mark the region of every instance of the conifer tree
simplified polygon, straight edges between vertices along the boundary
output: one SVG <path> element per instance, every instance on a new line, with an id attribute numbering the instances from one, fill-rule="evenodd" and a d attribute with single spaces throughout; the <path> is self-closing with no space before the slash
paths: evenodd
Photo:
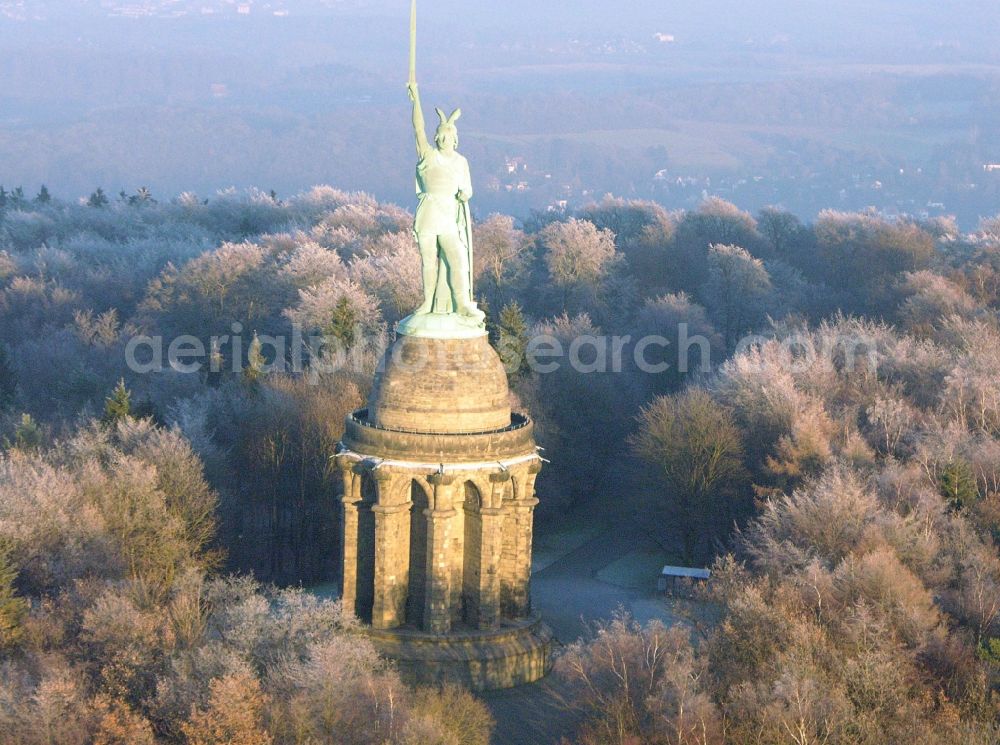
<path id="1" fill-rule="evenodd" d="M 977 652 L 979 658 L 988 664 L 997 671 L 1000 672 L 1000 638 L 995 637 L 981 641 Z"/>
<path id="2" fill-rule="evenodd" d="M 254 385 L 258 383 L 264 374 L 264 368 L 266 364 L 266 359 L 262 352 L 262 345 L 256 332 L 248 349 L 247 365 L 243 370 L 243 378 L 249 384 Z"/>
<path id="3" fill-rule="evenodd" d="M 356 329 L 359 320 L 356 311 L 345 295 L 337 303 L 333 311 L 330 323 L 327 329 L 327 335 L 336 339 L 347 349 L 355 343 Z"/>
<path id="4" fill-rule="evenodd" d="M 0 344 L 0 411 L 7 409 L 13 402 L 16 391 L 16 383 L 13 371 L 10 365 L 6 348 Z"/>
<path id="5" fill-rule="evenodd" d="M 209 359 L 209 364 L 205 374 L 205 380 L 208 385 L 215 386 L 221 382 L 222 378 L 222 372 L 225 360 L 221 350 L 221 345 L 218 339 L 213 337 L 210 342 Z"/>
<path id="6" fill-rule="evenodd" d="M 962 460 L 955 460 L 944 467 L 939 478 L 939 487 L 941 495 L 950 502 L 952 506 L 958 509 L 972 506 L 979 498 L 979 492 L 975 477 L 969 464 Z"/>
<path id="7" fill-rule="evenodd" d="M 101 187 L 99 187 L 88 197 L 87 205 L 94 208 L 101 208 L 106 207 L 109 203 L 109 199 Z"/>
<path id="8" fill-rule="evenodd" d="M 516 378 L 529 370 L 526 356 L 528 341 L 528 328 L 520 305 L 515 302 L 505 305 L 501 312 L 497 330 L 498 334 L 497 344 L 499 353 L 510 376 Z"/>
<path id="9" fill-rule="evenodd" d="M 38 204 L 47 204 L 51 202 L 51 195 L 46 185 L 42 184 L 39 191 L 34 200 Z"/>
<path id="10" fill-rule="evenodd" d="M 131 402 L 131 394 L 125 385 L 124 379 L 120 379 L 112 393 L 105 401 L 105 410 L 103 420 L 106 424 L 112 425 L 131 416 L 132 407 Z"/>
<path id="11" fill-rule="evenodd" d="M 499 349 L 499 323 L 488 300 L 485 298 L 476 297 L 478 307 L 485 315 L 484 323 L 487 333 L 488 343 L 496 349 Z"/>
<path id="12" fill-rule="evenodd" d="M 120 192 L 120 200 L 126 203 L 130 206 L 137 206 L 145 204 L 156 204 L 156 201 L 153 197 L 149 188 L 144 186 L 139 187 L 134 195 L 127 195 L 124 189 Z"/>
<path id="13" fill-rule="evenodd" d="M 22 623 L 28 607 L 25 600 L 17 596 L 14 586 L 17 575 L 17 571 L 12 560 L 10 547 L 4 542 L 0 541 L 0 650 L 8 650 L 17 644 L 23 632 Z"/>
<path id="14" fill-rule="evenodd" d="M 18 425 L 15 429 L 13 447 L 23 451 L 32 451 L 40 448 L 42 441 L 42 433 L 41 429 L 31 416 L 30 414 L 24 412 Z"/>

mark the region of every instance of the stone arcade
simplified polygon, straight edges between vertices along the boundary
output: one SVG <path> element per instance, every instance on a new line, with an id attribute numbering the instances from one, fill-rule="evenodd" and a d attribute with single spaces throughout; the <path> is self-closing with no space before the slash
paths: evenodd
<path id="1" fill-rule="evenodd" d="M 461 682 L 475 689 L 502 688 L 536 680 L 547 672 L 551 633 L 530 608 L 530 574 L 533 511 L 536 503 L 534 483 L 541 466 L 529 417 L 511 412 L 506 374 L 484 331 L 463 338 L 437 339 L 399 334 L 376 376 L 368 407 L 349 416 L 337 460 L 344 479 L 342 534 L 343 602 L 362 619 L 379 651 L 396 660 L 405 677 L 418 682 Z"/>

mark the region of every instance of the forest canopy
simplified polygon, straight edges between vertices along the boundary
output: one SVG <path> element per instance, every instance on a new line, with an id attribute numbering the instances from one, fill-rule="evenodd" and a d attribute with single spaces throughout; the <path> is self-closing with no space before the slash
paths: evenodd
<path id="1" fill-rule="evenodd" d="M 571 214 L 541 212 L 520 223 L 504 215 L 486 215 L 476 224 L 476 289 L 492 340 L 507 366 L 516 408 L 530 412 L 550 463 L 538 477 L 540 525 L 614 496 L 692 564 L 714 566 L 707 616 L 672 628 L 615 618 L 564 652 L 556 666 L 585 719 L 577 741 L 587 743 L 996 742 L 1000 707 L 1000 216 L 964 234 L 950 220 L 890 220 L 872 212 L 824 211 L 812 224 L 774 207 L 753 215 L 715 197 L 690 212 L 608 197 Z M 493 723 L 482 704 L 461 690 L 410 690 L 357 634 L 337 603 L 292 587 L 336 580 L 338 482 L 330 460 L 347 414 L 365 404 L 374 369 L 396 322 L 420 302 L 420 272 L 408 212 L 370 197 L 322 186 L 284 200 L 258 190 L 159 200 L 147 192 L 113 198 L 98 190 L 81 204 L 5 191 L 0 223 L 0 730 L 20 743 L 307 743 L 338 735 L 338 743 L 486 743 Z"/>

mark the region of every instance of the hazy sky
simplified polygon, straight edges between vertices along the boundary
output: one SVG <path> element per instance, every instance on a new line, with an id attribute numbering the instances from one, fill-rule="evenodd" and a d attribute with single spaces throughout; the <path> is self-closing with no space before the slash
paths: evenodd
<path id="1" fill-rule="evenodd" d="M 657 31 L 674 34 L 679 43 L 715 46 L 753 39 L 760 43 L 786 36 L 790 43 L 844 50 L 932 46 L 938 43 L 956 44 L 971 56 L 996 54 L 996 29 L 1000 27 L 1000 4 L 989 0 L 951 0 L 942 3 L 923 0 L 768 0 L 760 3 L 741 0 L 630 0 L 623 5 L 602 0 L 507 0 L 501 3 L 472 3 L 461 0 L 422 0 L 419 11 L 428 31 L 443 20 L 452 31 L 461 24 L 463 42 L 507 34 L 514 38 L 558 38 L 565 35 L 630 34 L 641 38 Z M 235 5 L 221 0 L 168 1 L 164 0 L 0 0 L 0 9 L 20 6 L 25 16 L 42 16 L 52 21 L 83 16 L 102 17 L 115 8 L 146 5 L 189 9 L 197 16 L 202 6 L 220 11 L 216 18 L 233 18 Z M 374 16 L 397 20 L 404 34 L 409 4 L 406 0 L 345 0 L 325 2 L 318 0 L 259 0 L 249 3 L 250 15 L 239 20 L 270 16 L 277 7 L 292 17 L 309 15 L 329 18 Z M 19 26 L 0 20 L 0 43 L 15 43 Z M 390 29 L 369 26 L 373 38 Z M 172 35 L 164 31 L 164 42 Z"/>

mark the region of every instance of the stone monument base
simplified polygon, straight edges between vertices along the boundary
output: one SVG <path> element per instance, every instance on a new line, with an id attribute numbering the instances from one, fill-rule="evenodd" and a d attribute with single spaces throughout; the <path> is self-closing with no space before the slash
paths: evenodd
<path id="1" fill-rule="evenodd" d="M 395 661 L 403 679 L 408 683 L 426 685 L 457 684 L 478 691 L 508 688 L 540 679 L 549 673 L 553 634 L 537 615 L 515 621 L 506 621 L 496 629 L 481 631 L 453 629 L 447 636 L 436 635 L 413 629 L 401 628 L 389 630 L 365 629 L 363 633 L 370 639 L 381 654 Z"/>
<path id="2" fill-rule="evenodd" d="M 420 338 L 441 339 L 471 339 L 488 336 L 483 323 L 479 318 L 463 316 L 455 313 L 428 313 L 410 315 L 399 322 L 396 327 L 397 334 Z"/>

